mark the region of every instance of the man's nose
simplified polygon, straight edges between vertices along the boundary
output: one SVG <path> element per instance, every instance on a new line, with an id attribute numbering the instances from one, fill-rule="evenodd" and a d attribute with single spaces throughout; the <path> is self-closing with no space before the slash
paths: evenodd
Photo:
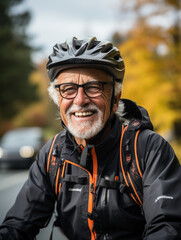
<path id="1" fill-rule="evenodd" d="M 79 87 L 77 91 L 77 94 L 75 98 L 74 99 L 74 104 L 81 106 L 86 105 L 84 104 L 90 103 L 90 99 L 89 98 L 85 93 L 83 87 Z"/>

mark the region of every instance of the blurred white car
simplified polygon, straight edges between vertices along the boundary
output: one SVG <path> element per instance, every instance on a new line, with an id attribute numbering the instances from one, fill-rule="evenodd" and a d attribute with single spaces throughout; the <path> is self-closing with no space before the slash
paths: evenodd
<path id="1" fill-rule="evenodd" d="M 35 159 L 37 153 L 40 149 L 44 143 L 43 138 L 43 132 L 41 128 L 37 127 L 29 127 L 27 128 L 21 128 L 13 130 L 6 132 L 4 136 L 1 138 L 0 147 L 0 165 L 1 167 L 22 168 L 29 168 Z"/>

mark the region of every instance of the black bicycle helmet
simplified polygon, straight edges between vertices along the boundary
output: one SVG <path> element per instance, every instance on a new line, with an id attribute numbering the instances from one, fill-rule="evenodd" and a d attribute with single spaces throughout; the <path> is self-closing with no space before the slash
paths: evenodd
<path id="1" fill-rule="evenodd" d="M 101 69 L 107 72 L 114 77 L 114 81 L 122 82 L 123 80 L 125 70 L 125 66 L 122 58 L 121 58 L 119 50 L 115 47 L 114 47 L 112 43 L 108 41 L 98 41 L 95 37 L 82 40 L 78 40 L 78 39 L 74 37 L 71 42 L 57 43 L 53 48 L 53 52 L 50 56 L 47 64 L 47 68 L 49 76 L 51 81 L 53 81 L 61 71 L 71 68 L 84 67 L 96 68 Z"/>

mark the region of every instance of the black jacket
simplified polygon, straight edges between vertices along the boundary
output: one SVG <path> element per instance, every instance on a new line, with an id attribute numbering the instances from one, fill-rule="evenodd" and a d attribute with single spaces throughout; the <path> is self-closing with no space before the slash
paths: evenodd
<path id="1" fill-rule="evenodd" d="M 62 164 L 60 172 L 60 179 L 65 179 L 56 185 L 57 194 L 52 187 L 47 169 L 47 163 L 48 155 L 52 140 L 47 143 L 38 154 L 36 161 L 32 166 L 29 173 L 29 177 L 19 194 L 14 205 L 8 213 L 0 229 L 0 239 L 18 240 L 25 239 L 33 239 L 38 234 L 39 229 L 46 226 L 54 210 L 55 203 L 57 200 L 57 210 L 59 223 L 64 233 L 71 240 L 102 239 L 149 240 L 172 240 L 181 239 L 181 167 L 170 145 L 160 136 L 146 127 L 151 128 L 151 123 L 144 109 L 138 107 L 133 103 L 125 100 L 127 115 L 128 118 L 132 118 L 129 113 L 129 108 L 142 122 L 142 127 L 144 130 L 139 134 L 138 141 L 138 155 L 143 173 L 143 209 L 140 208 L 132 199 L 126 191 L 122 193 L 115 189 L 107 189 L 100 186 L 101 179 L 115 180 L 116 177 L 123 181 L 120 164 L 120 143 L 122 123 L 117 116 L 113 118 L 111 130 L 107 136 L 100 144 L 93 146 L 88 146 L 88 151 L 86 161 L 86 167 L 84 168 L 79 165 L 82 153 L 81 148 L 72 141 L 70 134 L 66 131 L 65 141 L 61 153 Z"/>

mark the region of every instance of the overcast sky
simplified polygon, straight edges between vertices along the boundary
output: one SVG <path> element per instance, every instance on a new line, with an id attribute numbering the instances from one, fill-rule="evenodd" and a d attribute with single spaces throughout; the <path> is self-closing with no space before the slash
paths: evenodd
<path id="1" fill-rule="evenodd" d="M 46 58 L 52 52 L 52 48 L 55 43 L 59 42 L 63 42 L 73 36 L 80 38 L 88 36 L 95 36 L 99 39 L 104 39 L 110 40 L 112 35 L 116 30 L 120 31 L 120 17 L 119 4 L 120 0 L 35 0 L 24 0 L 23 4 L 19 5 L 17 9 L 20 11 L 26 9 L 30 11 L 32 16 L 31 22 L 28 27 L 28 33 L 32 35 L 33 37 L 31 44 L 38 47 L 38 46 L 43 47 L 43 50 L 33 56 L 33 60 L 38 62 L 39 61 Z M 122 30 L 128 26 L 122 25 Z"/>
<path id="2" fill-rule="evenodd" d="M 80 39 L 89 36 L 95 36 L 101 40 L 110 40 L 115 31 L 123 32 L 131 27 L 134 21 L 134 12 L 128 13 L 121 10 L 120 3 L 127 0 L 24 0 L 22 4 L 15 8 L 16 11 L 22 11 L 27 10 L 31 12 L 32 17 L 29 25 L 27 29 L 28 34 L 33 37 L 30 44 L 36 47 L 42 47 L 42 50 L 32 56 L 35 62 L 39 62 L 47 58 L 52 51 L 52 47 L 58 42 L 62 42 L 75 36 Z M 166 15 L 166 19 L 156 18 L 155 24 L 160 24 L 167 27 L 173 16 Z M 144 8 L 144 13 L 147 14 L 155 6 L 150 7 L 150 5 Z"/>

